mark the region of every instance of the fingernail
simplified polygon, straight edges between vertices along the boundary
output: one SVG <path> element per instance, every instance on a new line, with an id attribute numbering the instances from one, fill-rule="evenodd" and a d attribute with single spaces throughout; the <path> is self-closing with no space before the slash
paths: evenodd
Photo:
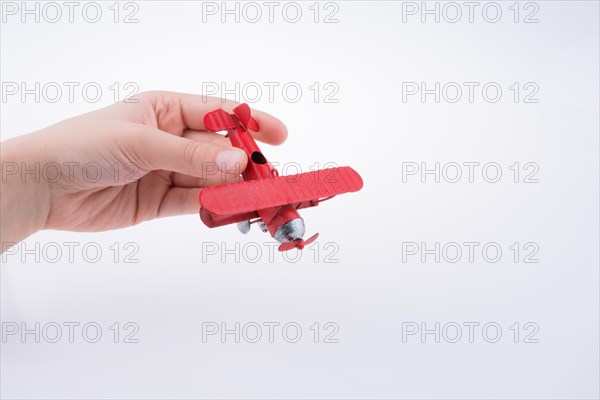
<path id="1" fill-rule="evenodd" d="M 241 174 L 241 167 L 243 160 L 244 162 L 245 154 L 242 150 L 234 149 L 224 149 L 219 152 L 216 157 L 216 162 L 217 166 L 221 171 L 226 172 L 233 172 L 237 171 Z"/>

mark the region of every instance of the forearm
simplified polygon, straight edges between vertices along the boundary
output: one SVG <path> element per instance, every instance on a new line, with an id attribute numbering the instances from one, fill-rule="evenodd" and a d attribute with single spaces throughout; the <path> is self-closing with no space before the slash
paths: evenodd
<path id="1" fill-rule="evenodd" d="M 36 156 L 38 149 L 33 148 L 29 134 L 3 142 L 0 145 L 0 158 L 2 174 L 0 184 L 0 227 L 1 245 L 0 252 L 6 251 L 11 245 L 24 239 L 36 232 L 44 228 L 49 211 L 49 195 L 48 184 L 39 172 L 42 167 Z"/>

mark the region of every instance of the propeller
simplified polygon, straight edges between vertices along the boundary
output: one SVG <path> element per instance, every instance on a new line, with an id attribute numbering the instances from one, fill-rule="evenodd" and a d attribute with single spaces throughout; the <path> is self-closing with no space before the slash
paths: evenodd
<path id="1" fill-rule="evenodd" d="M 319 234 L 317 233 L 315 234 L 305 241 L 303 239 L 299 239 L 294 241 L 281 243 L 279 247 L 278 248 L 279 251 L 286 251 L 290 250 L 294 248 L 299 248 L 297 249 L 301 250 L 307 245 L 308 245 L 316 240 Z"/>

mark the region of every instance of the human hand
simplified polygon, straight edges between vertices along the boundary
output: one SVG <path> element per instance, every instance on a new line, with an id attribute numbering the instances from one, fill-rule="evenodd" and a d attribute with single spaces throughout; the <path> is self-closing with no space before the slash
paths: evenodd
<path id="1" fill-rule="evenodd" d="M 229 140 L 222 135 L 205 131 L 202 119 L 207 112 L 220 108 L 231 111 L 238 103 L 203 96 L 168 92 L 146 92 L 135 97 L 136 102 L 120 103 L 66 120 L 36 132 L 15 138 L 2 143 L 2 188 L 1 199 L 3 243 L 19 241 L 40 229 L 54 229 L 80 231 L 98 231 L 124 227 L 155 218 L 198 212 L 198 191 L 203 187 L 239 180 L 248 160 L 242 150 L 231 147 Z M 260 125 L 260 131 L 255 134 L 256 139 L 271 144 L 281 144 L 287 137 L 286 127 L 281 121 L 265 113 L 253 110 L 253 115 Z M 22 173 L 38 169 L 36 173 Z"/>

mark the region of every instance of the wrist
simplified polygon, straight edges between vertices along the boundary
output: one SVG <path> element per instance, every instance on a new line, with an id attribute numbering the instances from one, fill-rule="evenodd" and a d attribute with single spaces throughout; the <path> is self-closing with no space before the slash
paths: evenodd
<path id="1" fill-rule="evenodd" d="M 2 174 L 0 196 L 2 252 L 13 244 L 22 240 L 34 233 L 45 228 L 50 208 L 50 188 L 47 180 L 43 173 L 44 168 L 42 159 L 38 157 L 39 148 L 31 143 L 31 137 L 26 135 L 2 142 L 0 156 Z"/>

